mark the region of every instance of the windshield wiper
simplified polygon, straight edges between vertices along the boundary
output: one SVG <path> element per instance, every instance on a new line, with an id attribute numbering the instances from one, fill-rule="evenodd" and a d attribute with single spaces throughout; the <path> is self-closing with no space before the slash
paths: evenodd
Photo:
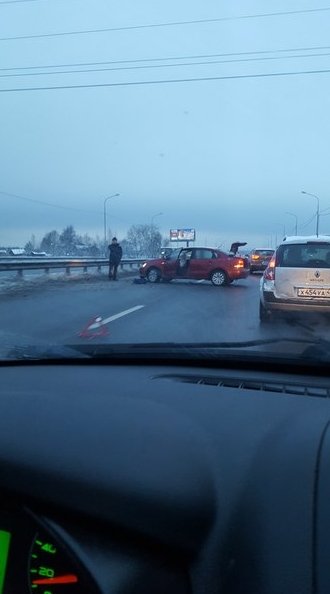
<path id="1" fill-rule="evenodd" d="M 176 343 L 172 342 L 164 343 L 102 344 L 93 345 L 89 344 L 70 345 L 70 348 L 93 358 L 120 358 L 124 356 L 129 358 L 140 357 L 161 359 L 167 356 L 176 356 L 182 358 L 218 357 L 227 353 L 231 355 L 236 354 L 241 356 L 245 353 L 256 356 L 266 356 L 286 358 L 290 355 L 309 358 L 329 360 L 330 356 L 330 341 L 323 339 L 301 338 L 271 338 L 243 341 L 223 341 L 212 343 Z M 261 347 L 281 345 L 285 348 L 265 350 Z M 291 351 L 290 346 L 295 347 Z"/>
<path id="2" fill-rule="evenodd" d="M 176 359 L 180 361 L 197 360 L 222 360 L 226 358 L 232 358 L 257 362 L 262 360 L 287 362 L 292 359 L 296 361 L 330 362 L 330 341 L 325 339 L 301 338 L 270 338 L 244 341 L 223 341 L 212 343 L 176 343 L 172 342 L 164 343 L 78 344 L 69 345 L 35 346 L 18 346 L 10 349 L 1 360 L 32 361 L 64 361 L 69 362 L 82 359 L 91 361 L 100 360 L 106 361 L 135 360 L 155 360 L 159 361 Z M 268 345 L 269 349 L 265 349 Z"/>

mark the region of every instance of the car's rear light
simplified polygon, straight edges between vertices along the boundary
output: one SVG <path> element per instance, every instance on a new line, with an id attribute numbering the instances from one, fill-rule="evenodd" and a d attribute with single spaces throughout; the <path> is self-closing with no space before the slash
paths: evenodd
<path id="1" fill-rule="evenodd" d="M 238 269 L 243 268 L 244 268 L 244 262 L 241 258 L 235 265 L 234 263 L 234 268 Z"/>
<path id="2" fill-rule="evenodd" d="M 252 255 L 251 259 L 253 260 L 257 260 L 261 257 L 258 255 Z"/>
<path id="3" fill-rule="evenodd" d="M 269 262 L 268 266 L 265 271 L 264 274 L 264 278 L 265 280 L 274 281 L 275 279 L 275 265 L 276 261 L 274 255 Z"/>

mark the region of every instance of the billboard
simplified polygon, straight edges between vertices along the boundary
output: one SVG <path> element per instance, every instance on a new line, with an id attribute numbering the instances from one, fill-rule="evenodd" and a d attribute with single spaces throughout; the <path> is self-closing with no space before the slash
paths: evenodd
<path id="1" fill-rule="evenodd" d="M 171 229 L 170 232 L 170 241 L 195 241 L 195 229 L 189 228 L 185 228 L 183 229 Z"/>

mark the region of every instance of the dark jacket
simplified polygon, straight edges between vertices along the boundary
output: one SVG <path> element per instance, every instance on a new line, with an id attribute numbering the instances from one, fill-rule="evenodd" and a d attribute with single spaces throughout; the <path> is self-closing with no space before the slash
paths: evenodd
<path id="1" fill-rule="evenodd" d="M 109 258 L 110 262 L 116 265 L 120 263 L 122 256 L 122 249 L 120 245 L 118 244 L 110 244 L 109 247 L 110 255 L 109 253 Z"/>

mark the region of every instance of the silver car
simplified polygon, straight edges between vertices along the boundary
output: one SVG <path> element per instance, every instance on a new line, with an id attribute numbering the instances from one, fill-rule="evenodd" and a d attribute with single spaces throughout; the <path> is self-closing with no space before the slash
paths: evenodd
<path id="1" fill-rule="evenodd" d="M 277 249 L 262 277 L 260 284 L 260 318 L 262 322 L 270 320 L 274 311 L 295 312 L 303 311 L 318 312 L 330 312 L 330 236 L 318 236 L 300 237 L 296 236 L 286 238 Z"/>

